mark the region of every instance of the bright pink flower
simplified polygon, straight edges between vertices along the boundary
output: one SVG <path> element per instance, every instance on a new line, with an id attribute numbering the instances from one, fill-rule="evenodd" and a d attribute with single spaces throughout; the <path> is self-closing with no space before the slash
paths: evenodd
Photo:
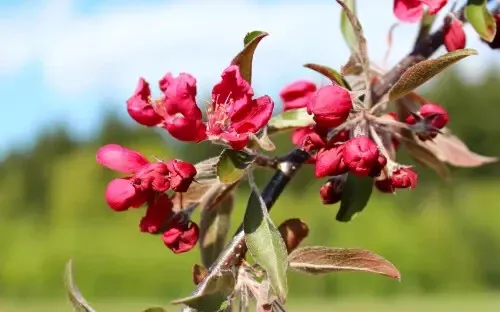
<path id="1" fill-rule="evenodd" d="M 340 145 L 337 145 L 328 149 L 322 149 L 316 154 L 315 173 L 315 177 L 319 178 L 327 176 L 334 176 L 339 175 L 345 173 L 348 169 L 342 157 L 345 147 L 344 143 Z"/>
<path id="2" fill-rule="evenodd" d="M 128 179 L 122 179 L 114 179 L 108 183 L 105 193 L 105 199 L 107 203 L 113 210 L 118 211 L 123 211 L 127 210 L 131 207 L 139 207 L 147 201 L 148 197 L 147 193 L 143 192 L 140 190 L 136 189 Z"/>
<path id="3" fill-rule="evenodd" d="M 137 122 L 142 125 L 151 127 L 157 125 L 161 123 L 163 119 L 155 110 L 152 104 L 151 97 L 151 93 L 149 85 L 143 78 L 140 78 L 136 89 L 132 97 L 127 100 L 127 110 L 130 116 Z"/>
<path id="4" fill-rule="evenodd" d="M 157 233 L 166 225 L 169 220 L 173 216 L 173 212 L 172 210 L 173 204 L 169 197 L 163 193 L 150 201 L 145 216 L 141 220 L 139 225 L 141 232 L 145 232 L 153 234 Z"/>
<path id="5" fill-rule="evenodd" d="M 235 65 L 231 65 L 221 74 L 222 80 L 214 86 L 212 92 L 212 104 L 208 111 L 208 117 L 207 134 L 210 139 L 222 139 L 228 142 L 233 149 L 241 150 L 248 144 L 250 134 L 253 134 L 265 126 L 271 117 L 274 104 L 269 96 L 263 96 L 256 99 L 252 99 L 254 94 L 253 90 L 248 82 L 241 76 L 239 67 Z"/>
<path id="6" fill-rule="evenodd" d="M 411 23 L 419 21 L 422 17 L 424 12 L 424 4 L 429 8 L 429 14 L 433 15 L 440 11 L 446 4 L 448 0 L 394 0 L 394 5 L 393 10 L 396 17 L 403 22 L 407 22 Z"/>
<path id="7" fill-rule="evenodd" d="M 323 128 L 333 128 L 338 126 L 345 122 L 349 115 L 352 109 L 352 100 L 349 91 L 337 85 L 329 85 L 321 88 L 314 95 L 309 104 L 307 109 L 308 113 L 314 115 L 314 119 L 319 126 Z"/>
<path id="8" fill-rule="evenodd" d="M 309 102 L 316 91 L 317 87 L 313 82 L 306 80 L 298 80 L 288 85 L 281 90 L 279 95 L 284 104 L 283 109 L 285 110 L 296 109 L 300 108 L 307 107 Z"/>
<path id="9" fill-rule="evenodd" d="M 323 204 L 327 205 L 334 204 L 340 201 L 341 199 L 345 181 L 342 177 L 334 177 L 330 179 L 320 187 L 320 196 L 322 200 Z"/>
<path id="10" fill-rule="evenodd" d="M 400 168 L 392 172 L 391 178 L 392 186 L 395 188 L 408 188 L 412 189 L 415 188 L 418 182 L 418 175 L 413 169 L 409 168 Z"/>
<path id="11" fill-rule="evenodd" d="M 127 174 L 135 174 L 140 170 L 146 165 L 150 162 L 142 155 L 138 152 L 128 149 L 116 144 L 109 144 L 101 147 L 98 151 L 96 157 L 97 162 L 102 165 L 112 170 Z"/>
<path id="12" fill-rule="evenodd" d="M 348 167 L 350 171 L 357 175 L 362 176 L 368 176 L 370 173 L 373 167 L 379 164 L 379 151 L 377 146 L 371 139 L 366 136 L 359 136 L 361 137 L 352 138 L 345 143 L 345 147 L 342 154 L 343 159 L 345 163 Z"/>
<path id="13" fill-rule="evenodd" d="M 168 230 L 164 232 L 162 237 L 165 245 L 169 248 L 175 253 L 182 253 L 188 251 L 193 248 L 196 244 L 198 240 L 199 236 L 199 228 L 197 224 L 191 221 L 187 223 L 183 222 L 177 222 L 174 220 L 169 226 Z"/>
<path id="14" fill-rule="evenodd" d="M 163 125 L 163 129 L 164 128 L 175 138 L 181 141 L 190 142 L 201 142 L 207 138 L 206 131 L 206 126 L 200 118 L 200 120 L 196 120 L 185 118 L 176 114 L 176 115 L 167 117 Z"/>
<path id="15" fill-rule="evenodd" d="M 172 189 L 176 192 L 186 192 L 194 179 L 197 173 L 196 168 L 190 163 L 178 160 L 172 160 L 167 163 L 168 170 L 170 174 L 170 184 Z"/>
<path id="16" fill-rule="evenodd" d="M 444 30 L 444 44 L 448 52 L 451 52 L 460 49 L 464 49 L 466 44 L 466 36 L 463 27 L 463 23 L 459 20 L 453 17 L 450 22 L 445 25 Z"/>

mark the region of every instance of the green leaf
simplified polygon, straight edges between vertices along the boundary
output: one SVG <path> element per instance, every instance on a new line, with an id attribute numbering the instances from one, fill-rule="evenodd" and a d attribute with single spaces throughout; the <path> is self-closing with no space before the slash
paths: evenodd
<path id="1" fill-rule="evenodd" d="M 363 210 L 367 204 L 372 192 L 374 180 L 370 177 L 360 177 L 348 172 L 342 195 L 340 207 L 335 219 L 342 222 L 351 221 L 355 216 L 357 214 Z"/>
<path id="2" fill-rule="evenodd" d="M 278 230 L 270 218 L 265 204 L 261 196 L 253 190 L 249 199 L 244 218 L 244 228 L 246 244 L 248 249 L 256 263 L 265 269 L 273 290 L 278 298 L 283 302 L 285 302 L 288 290 L 286 272 L 288 267 L 286 246 Z"/>
<path id="3" fill-rule="evenodd" d="M 440 73 L 445 69 L 460 60 L 468 56 L 477 54 L 477 51 L 473 49 L 463 49 L 447 53 L 435 59 L 425 60 L 418 63 L 409 68 L 400 78 L 391 89 L 389 92 L 389 100 L 394 100 L 403 96 L 409 93 L 435 76 Z"/>
<path id="4" fill-rule="evenodd" d="M 69 260 L 66 265 L 65 269 L 64 278 L 66 288 L 71 303 L 75 311 L 80 312 L 96 312 L 87 302 L 83 297 L 77 287 L 73 280 L 72 267 L 72 260 Z"/>
<path id="5" fill-rule="evenodd" d="M 347 89 L 352 90 L 346 80 L 342 77 L 342 75 L 333 69 L 327 66 L 316 64 L 309 63 L 304 65 L 304 67 L 308 68 L 321 74 L 330 79 L 333 84 L 336 84 L 341 86 Z"/>
<path id="6" fill-rule="evenodd" d="M 467 19 L 470 23 L 478 35 L 483 39 L 488 42 L 492 42 L 495 37 L 496 33 L 496 24 L 495 19 L 489 11 L 487 7 L 487 0 L 468 0 L 465 10 L 465 15 Z"/>
<path id="7" fill-rule="evenodd" d="M 345 41 L 350 49 L 353 50 L 357 50 L 357 41 L 356 34 L 353 28 L 345 11 L 346 10 L 342 10 L 341 15 L 341 31 Z M 356 14 L 356 5 L 355 0 L 347 0 L 343 1 L 353 14 Z"/>
<path id="8" fill-rule="evenodd" d="M 255 156 L 248 154 L 244 152 L 230 149 L 226 149 L 220 154 L 216 169 L 218 179 L 223 183 L 230 184 L 239 181 L 243 177 L 247 170 L 250 166 L 255 158 Z"/>
<path id="9" fill-rule="evenodd" d="M 153 308 L 149 308 L 143 311 L 144 312 L 167 312 L 166 310 L 160 307 L 151 307 Z"/>
<path id="10" fill-rule="evenodd" d="M 259 43 L 264 37 L 268 36 L 268 33 L 261 31 L 253 31 L 246 34 L 244 41 L 244 47 L 242 51 L 232 60 L 231 65 L 238 65 L 242 76 L 247 82 L 251 84 L 252 72 L 252 66 L 253 56 L 257 47 Z"/>
<path id="11" fill-rule="evenodd" d="M 223 249 L 225 245 L 227 235 L 229 231 L 231 211 L 233 211 L 234 201 L 234 194 L 230 194 L 217 205 L 210 210 L 202 209 L 201 213 L 199 246 L 200 246 L 202 262 L 205 267 L 210 267 Z"/>
<path id="12" fill-rule="evenodd" d="M 198 295 L 175 300 L 171 302 L 173 305 L 183 304 L 195 309 L 199 312 L 212 312 L 223 311 L 226 307 L 228 301 L 228 297 L 232 294 L 235 286 L 235 279 L 232 272 L 224 272 L 219 275 L 212 278 L 207 282 L 207 285 L 202 293 Z"/>
<path id="13" fill-rule="evenodd" d="M 391 263 L 382 257 L 370 251 L 361 249 L 337 248 L 318 246 L 307 246 L 295 250 L 290 254 L 288 259 L 290 264 L 290 268 L 296 271 L 312 274 L 320 274 L 347 271 L 358 271 L 379 274 L 393 278 L 400 279 L 401 275 L 397 268 Z"/>
<path id="14" fill-rule="evenodd" d="M 297 109 L 294 109 L 283 112 L 271 118 L 267 126 L 269 135 L 284 131 L 293 129 L 299 127 L 306 127 L 315 124 L 313 116 L 308 114 L 306 108 L 301 108 Z"/>

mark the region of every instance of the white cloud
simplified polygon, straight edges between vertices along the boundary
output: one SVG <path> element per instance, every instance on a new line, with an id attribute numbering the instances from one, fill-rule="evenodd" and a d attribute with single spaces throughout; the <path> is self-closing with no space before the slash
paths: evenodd
<path id="1" fill-rule="evenodd" d="M 300 2 L 270 2 L 266 3 L 248 0 L 228 0 L 224 1 L 194 0 L 165 1 L 165 3 L 145 4 L 139 1 L 135 4 L 101 6 L 91 14 L 82 14 L 73 10 L 72 0 L 51 1 L 35 10 L 14 12 L 8 19 L 0 18 L 0 29 L 10 30 L 0 34 L 0 42 L 8 42 L 0 51 L 0 74 L 11 75 L 34 61 L 42 65 L 45 81 L 51 88 L 65 95 L 74 96 L 91 93 L 103 96 L 114 96 L 133 89 L 139 76 L 144 76 L 153 83 L 169 70 L 175 73 L 186 70 L 198 78 L 200 89 L 207 88 L 217 80 L 219 74 L 242 45 L 242 37 L 248 30 L 261 29 L 267 31 L 272 35 L 262 41 L 255 57 L 255 81 L 259 91 L 271 92 L 276 80 L 287 81 L 304 76 L 316 78 L 319 82 L 319 77 L 301 67 L 302 63 L 313 62 L 326 64 L 337 68 L 349 57 L 338 28 L 340 10 L 333 0 L 311 0 Z M 392 0 L 377 1 L 361 0 L 358 4 L 359 14 L 369 41 L 369 49 L 373 60 L 380 62 L 385 52 L 387 31 L 395 20 L 392 15 Z M 403 25 L 395 31 L 394 45 L 390 60 L 393 64 L 407 51 L 413 42 L 417 25 Z M 470 31 L 469 41 L 473 47 L 479 46 Z M 466 65 L 475 66 L 481 62 L 467 59 Z"/>

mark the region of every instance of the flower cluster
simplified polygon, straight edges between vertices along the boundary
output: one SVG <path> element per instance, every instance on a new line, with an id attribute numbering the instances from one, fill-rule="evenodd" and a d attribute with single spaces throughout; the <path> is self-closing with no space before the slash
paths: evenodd
<path id="1" fill-rule="evenodd" d="M 100 148 L 97 153 L 96 159 L 98 163 L 110 169 L 129 175 L 122 178 L 116 178 L 109 182 L 105 192 L 105 198 L 108 205 L 115 211 L 122 211 L 147 205 L 147 210 L 140 223 L 140 231 L 154 234 L 162 234 L 163 240 L 166 246 L 176 253 L 184 252 L 191 249 L 197 243 L 199 232 L 198 226 L 188 219 L 184 218 L 182 214 L 173 212 L 173 203 L 167 192 L 183 192 L 187 191 L 197 172 L 192 164 L 178 160 L 171 160 L 166 163 L 162 161 L 150 162 L 140 153 L 115 144 L 109 144 Z"/>
<path id="2" fill-rule="evenodd" d="M 213 87 L 211 99 L 208 103 L 207 112 L 207 121 L 203 123 L 203 115 L 196 102 L 197 89 L 195 77 L 183 72 L 177 78 L 168 72 L 159 82 L 159 87 L 163 94 L 161 98 L 153 102 L 149 85 L 144 79 L 140 78 L 136 91 L 127 102 L 128 112 L 133 119 L 144 126 L 158 126 L 164 128 L 175 138 L 181 141 L 198 142 L 208 139 L 214 141 L 220 141 L 229 145 L 234 149 L 240 150 L 247 146 L 252 136 L 265 126 L 271 117 L 274 105 L 270 97 L 266 95 L 254 99 L 254 91 L 248 82 L 242 77 L 238 66 L 232 65 L 223 71 L 220 82 Z"/>

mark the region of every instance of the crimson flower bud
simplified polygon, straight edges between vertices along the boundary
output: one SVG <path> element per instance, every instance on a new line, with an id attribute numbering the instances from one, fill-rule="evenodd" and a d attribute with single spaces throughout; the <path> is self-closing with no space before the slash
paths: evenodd
<path id="1" fill-rule="evenodd" d="M 170 184 L 172 189 L 176 192 L 186 192 L 194 179 L 197 173 L 196 168 L 191 163 L 178 160 L 171 160 L 167 163 L 167 167 L 170 174 Z"/>
<path id="2" fill-rule="evenodd" d="M 349 115 L 353 107 L 351 96 L 349 91 L 337 85 L 328 85 L 319 89 L 313 97 L 310 102 L 307 109 L 308 113 L 314 115 L 314 119 L 319 126 L 323 128 L 333 128 L 338 126 L 345 122 Z"/>
<path id="3" fill-rule="evenodd" d="M 385 193 L 394 193 L 395 189 L 392 183 L 391 179 L 383 179 L 379 180 L 376 180 L 375 182 L 375 186 L 380 192 Z"/>
<path id="4" fill-rule="evenodd" d="M 334 176 L 339 175 L 345 173 L 348 169 L 345 164 L 343 158 L 342 160 L 342 155 L 345 147 L 344 144 L 340 144 L 328 149 L 322 149 L 316 154 L 315 173 L 316 177 L 319 178 L 327 176 Z"/>
<path id="5" fill-rule="evenodd" d="M 445 25 L 444 30 L 444 44 L 448 52 L 451 52 L 460 49 L 464 49 L 466 44 L 466 36 L 464 31 L 462 22 L 456 18 L 451 18 L 451 21 Z"/>
<path id="6" fill-rule="evenodd" d="M 399 168 L 392 172 L 391 179 L 391 183 L 394 188 L 408 188 L 412 189 L 415 188 L 418 182 L 418 175 L 413 169 L 409 168 Z"/>
<path id="7" fill-rule="evenodd" d="M 488 42 L 483 39 L 481 39 L 483 42 L 489 45 L 491 49 L 500 49 L 500 14 L 495 14 L 494 16 L 496 23 L 496 34 L 492 42 Z"/>
<path id="8" fill-rule="evenodd" d="M 162 236 L 163 241 L 165 245 L 175 253 L 181 253 L 186 252 L 192 249 L 196 244 L 198 240 L 199 236 L 199 228 L 197 224 L 191 221 L 186 222 L 175 220 L 169 225 L 169 229 L 164 232 Z"/>
<path id="9" fill-rule="evenodd" d="M 155 126 L 161 123 L 163 119 L 155 110 L 151 102 L 151 93 L 149 85 L 143 78 L 140 78 L 136 89 L 132 97 L 127 100 L 127 111 L 132 118 L 138 123 L 142 125 L 150 127 Z"/>
<path id="10" fill-rule="evenodd" d="M 288 85 L 280 91 L 279 95 L 283 103 L 283 109 L 285 110 L 296 109 L 300 108 L 307 107 L 309 102 L 316 91 L 317 87 L 313 82 L 306 80 L 298 80 Z"/>
<path id="11" fill-rule="evenodd" d="M 379 151 L 377 146 L 369 137 L 365 136 L 359 136 L 361 137 L 352 138 L 345 143 L 345 148 L 342 154 L 343 159 L 350 171 L 357 175 L 362 176 L 368 176 L 370 173 L 373 167 L 379 164 Z"/>
<path id="12" fill-rule="evenodd" d="M 415 125 L 415 131 L 419 138 L 424 141 L 428 139 L 431 139 L 437 136 L 437 130 L 441 129 L 447 125 L 449 118 L 447 111 L 441 106 L 436 104 L 431 103 L 427 103 L 422 105 L 419 111 L 419 115 L 424 117 L 417 121 L 418 116 L 410 115 L 406 118 L 405 122 L 410 125 Z"/>
<path id="13" fill-rule="evenodd" d="M 166 191 L 171 188 L 171 184 L 169 178 L 169 171 L 167 165 L 163 162 L 159 161 L 154 163 L 148 164 L 133 177 L 133 183 L 138 187 L 143 190 L 152 190 L 161 193 Z"/>
<path id="14" fill-rule="evenodd" d="M 342 176 L 337 176 L 330 179 L 324 184 L 320 187 L 320 196 L 322 200 L 323 204 L 327 205 L 334 204 L 340 201 L 342 196 L 343 189 L 345 184 L 345 179 L 344 175 L 340 175 Z"/>
<path id="15" fill-rule="evenodd" d="M 139 225 L 141 232 L 145 232 L 149 233 L 154 234 L 158 233 L 165 225 L 173 214 L 172 208 L 173 204 L 170 198 L 166 194 L 162 194 L 151 200 L 146 211 L 145 216 L 141 220 Z"/>

